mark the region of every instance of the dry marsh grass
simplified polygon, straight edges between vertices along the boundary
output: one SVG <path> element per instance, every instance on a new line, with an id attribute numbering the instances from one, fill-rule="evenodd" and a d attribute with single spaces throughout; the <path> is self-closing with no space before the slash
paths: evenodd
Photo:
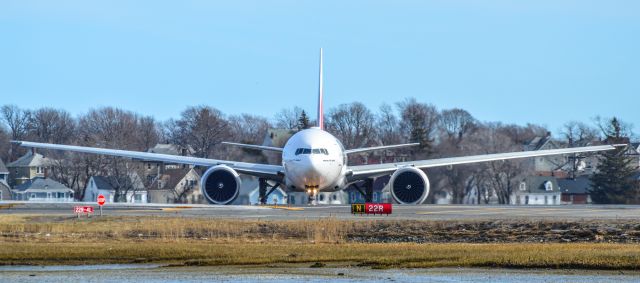
<path id="1" fill-rule="evenodd" d="M 623 233 L 632 234 L 640 228 L 632 223 L 586 223 L 586 229 L 575 223 L 524 223 L 429 222 L 409 221 L 354 221 L 329 218 L 308 220 L 276 221 L 254 220 L 230 220 L 170 217 L 105 217 L 79 220 L 71 217 L 56 217 L 0 215 L 0 264 L 86 264 L 151 262 L 184 265 L 217 265 L 284 264 L 319 262 L 333 262 L 338 264 L 382 267 L 477 267 L 552 268 L 625 269 L 640 269 L 640 245 L 615 243 L 514 243 L 524 237 L 545 237 L 575 235 L 579 237 L 591 237 L 595 234 L 614 239 Z M 498 238 L 507 240 L 501 243 L 456 243 L 455 241 L 479 235 L 491 241 Z M 362 234 L 373 234 L 376 238 L 390 243 L 372 242 L 357 236 Z M 444 243 L 432 242 L 420 243 L 411 239 L 450 239 Z"/>
<path id="2" fill-rule="evenodd" d="M 91 243 L 0 243 L 0 264 L 78 264 L 133 263 L 151 262 L 184 265 L 252 265 L 330 262 L 361 266 L 422 268 L 427 267 L 495 267 L 528 268 L 624 269 L 628 270 L 640 268 L 640 246 L 624 244 L 429 244 L 415 244 L 411 243 L 391 244 L 294 244 L 262 243 L 228 244 L 192 241 L 175 241 L 144 240 L 136 242 L 106 241 Z"/>

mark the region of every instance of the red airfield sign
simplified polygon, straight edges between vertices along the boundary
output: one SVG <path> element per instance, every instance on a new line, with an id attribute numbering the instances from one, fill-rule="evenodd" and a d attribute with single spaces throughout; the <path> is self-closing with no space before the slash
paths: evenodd
<path id="1" fill-rule="evenodd" d="M 101 194 L 97 196 L 97 202 L 99 206 L 103 206 L 106 200 L 105 196 Z"/>

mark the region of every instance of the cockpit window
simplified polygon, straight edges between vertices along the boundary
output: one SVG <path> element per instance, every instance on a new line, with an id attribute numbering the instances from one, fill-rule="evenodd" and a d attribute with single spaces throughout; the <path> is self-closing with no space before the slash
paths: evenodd
<path id="1" fill-rule="evenodd" d="M 295 150 L 295 155 L 306 154 L 321 154 L 328 155 L 328 150 L 324 148 L 312 148 L 314 149 L 306 148 L 299 148 Z"/>

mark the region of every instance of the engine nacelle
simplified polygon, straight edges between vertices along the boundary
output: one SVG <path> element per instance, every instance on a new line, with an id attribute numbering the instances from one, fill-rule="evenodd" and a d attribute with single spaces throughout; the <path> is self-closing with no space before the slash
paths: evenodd
<path id="1" fill-rule="evenodd" d="M 238 197 L 241 184 L 241 180 L 237 172 L 228 166 L 223 165 L 219 165 L 210 168 L 204 173 L 201 179 L 201 190 L 203 194 L 210 203 L 222 205 L 231 203 Z"/>
<path id="2" fill-rule="evenodd" d="M 427 197 L 429 193 L 430 185 L 429 181 L 425 173 L 421 170 L 414 167 L 404 167 L 399 169 L 391 176 L 390 183 L 390 189 L 393 199 L 400 204 L 421 204 Z"/>

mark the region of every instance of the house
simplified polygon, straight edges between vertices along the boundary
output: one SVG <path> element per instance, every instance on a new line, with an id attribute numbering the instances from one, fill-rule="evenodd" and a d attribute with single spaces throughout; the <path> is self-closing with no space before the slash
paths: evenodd
<path id="1" fill-rule="evenodd" d="M 555 177 L 547 176 L 528 176 L 530 177 L 523 178 L 517 185 L 510 198 L 510 203 L 517 205 L 557 205 L 561 204 L 561 192 Z"/>
<path id="2" fill-rule="evenodd" d="M 0 201 L 3 200 L 11 200 L 12 196 L 10 188 L 8 184 L 8 178 L 9 172 L 3 161 L 0 158 Z"/>
<path id="3" fill-rule="evenodd" d="M 200 179 L 200 175 L 194 168 L 186 168 L 184 169 L 168 169 L 151 183 L 152 184 L 148 187 L 149 197 L 149 202 L 154 203 L 187 203 L 191 204 L 200 203 L 207 203 L 202 193 L 199 185 Z"/>
<path id="4" fill-rule="evenodd" d="M 550 156 L 544 156 L 527 159 L 533 170 L 540 175 L 553 176 L 559 173 L 570 169 L 571 165 L 568 161 L 567 157 L 563 155 L 554 155 Z M 552 139 L 550 132 L 545 136 L 537 136 L 524 146 L 526 151 L 533 151 L 542 150 L 559 149 L 563 147 L 560 143 Z"/>
<path id="5" fill-rule="evenodd" d="M 591 184 L 588 176 L 583 175 L 572 179 L 570 178 L 558 179 L 558 184 L 560 188 L 561 192 L 561 200 L 563 204 L 588 204 L 592 203 L 589 191 Z"/>
<path id="6" fill-rule="evenodd" d="M 34 150 L 30 150 L 24 155 L 15 161 L 8 164 L 7 166 L 9 171 L 11 172 L 9 180 L 9 184 L 13 186 L 19 185 L 35 178 L 45 178 L 47 171 L 51 166 L 51 160 L 38 153 Z"/>
<path id="7" fill-rule="evenodd" d="M 267 204 L 276 204 L 278 205 L 287 204 L 288 196 L 286 192 L 280 187 L 277 187 L 268 197 Z M 256 188 L 249 193 L 249 199 L 250 203 L 255 204 L 259 203 L 259 188 Z"/>
<path id="8" fill-rule="evenodd" d="M 259 182 L 257 178 L 250 176 L 244 175 L 240 175 L 241 181 L 241 186 L 238 197 L 231 204 L 238 205 L 252 205 L 259 204 Z M 288 204 L 290 196 L 289 197 L 290 192 L 285 192 L 281 187 L 277 187 L 268 197 L 267 204 L 273 204 L 273 198 L 276 197 L 276 204 Z M 271 182 L 268 184 L 273 185 Z"/>
<path id="9" fill-rule="evenodd" d="M 38 177 L 26 181 L 21 184 L 14 187 L 13 192 L 14 200 L 29 201 L 60 202 L 74 202 L 74 194 L 73 190 L 56 181 L 48 178 Z"/>
<path id="10" fill-rule="evenodd" d="M 148 192 L 139 176 L 135 173 L 131 173 L 127 178 L 118 178 L 111 176 L 92 176 L 87 183 L 83 201 L 88 202 L 95 202 L 99 194 L 104 195 L 107 203 L 112 203 L 118 200 L 118 202 L 135 203 L 148 203 Z M 116 196 L 116 188 L 120 187 L 121 189 L 118 196 Z"/>
<path id="11" fill-rule="evenodd" d="M 373 183 L 373 188 L 372 203 L 385 203 L 391 201 L 390 188 L 389 186 L 390 176 L 381 176 L 383 177 L 376 178 Z M 340 200 L 334 204 L 344 204 L 365 203 L 364 188 L 362 188 L 364 182 L 360 182 L 351 185 L 346 189 L 344 191 L 348 197 L 346 201 L 341 200 L 338 196 L 333 201 Z M 359 190 L 355 187 L 358 186 L 362 189 Z"/>
<path id="12" fill-rule="evenodd" d="M 182 164 L 167 163 L 152 161 L 143 161 L 143 169 L 142 176 L 146 184 L 150 184 L 154 182 L 157 177 L 165 173 L 165 170 L 173 170 L 180 169 L 193 168 L 194 167 Z M 193 156 L 194 150 L 190 147 L 183 147 L 178 145 L 172 144 L 157 144 L 153 147 L 148 149 L 147 152 L 150 153 L 183 156 Z"/>

